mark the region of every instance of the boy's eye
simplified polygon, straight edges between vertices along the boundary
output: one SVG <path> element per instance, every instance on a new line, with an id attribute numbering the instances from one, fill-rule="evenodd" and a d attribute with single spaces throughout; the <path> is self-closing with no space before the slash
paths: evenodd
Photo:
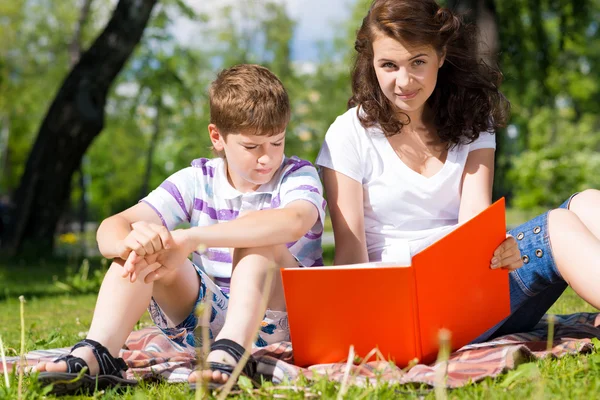
<path id="1" fill-rule="evenodd" d="M 272 145 L 278 147 L 282 145 L 283 143 L 284 142 L 280 142 L 278 143 L 271 143 Z"/>
<path id="2" fill-rule="evenodd" d="M 249 150 L 255 149 L 259 146 L 253 145 L 255 146 L 249 145 L 243 145 L 243 147 Z"/>

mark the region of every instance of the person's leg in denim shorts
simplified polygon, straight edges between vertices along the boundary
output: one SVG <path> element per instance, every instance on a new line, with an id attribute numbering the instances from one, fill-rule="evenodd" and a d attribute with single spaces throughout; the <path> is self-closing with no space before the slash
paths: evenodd
<path id="1" fill-rule="evenodd" d="M 506 319 L 477 339 L 476 342 L 511 333 L 530 331 L 561 295 L 569 284 L 587 301 L 595 307 L 600 307 L 600 285 L 595 286 L 595 282 L 600 283 L 600 213 L 600 191 L 590 190 L 571 196 L 558 209 L 547 212 L 513 229 L 509 232 L 517 241 L 524 264 L 521 268 L 510 273 L 510 289 L 511 315 Z M 595 274 L 586 272 L 595 265 Z M 556 249 L 560 250 L 557 260 Z"/>

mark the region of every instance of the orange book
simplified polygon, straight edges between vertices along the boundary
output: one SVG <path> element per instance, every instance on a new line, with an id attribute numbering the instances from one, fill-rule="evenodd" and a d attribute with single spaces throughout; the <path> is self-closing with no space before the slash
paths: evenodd
<path id="1" fill-rule="evenodd" d="M 451 331 L 451 349 L 455 350 L 467 344 L 508 316 L 510 311 L 508 270 L 502 269 L 491 270 L 489 266 L 494 250 L 505 240 L 505 199 L 501 199 L 478 215 L 457 228 L 413 257 L 409 266 L 390 263 L 372 263 L 327 267 L 299 268 L 282 269 L 282 274 L 295 364 L 301 366 L 344 361 L 348 356 L 350 345 L 354 346 L 356 355 L 363 357 L 376 347 L 388 359 L 403 367 L 416 358 L 421 362 L 429 363 L 435 360 L 438 352 L 438 335 L 441 328 Z"/>

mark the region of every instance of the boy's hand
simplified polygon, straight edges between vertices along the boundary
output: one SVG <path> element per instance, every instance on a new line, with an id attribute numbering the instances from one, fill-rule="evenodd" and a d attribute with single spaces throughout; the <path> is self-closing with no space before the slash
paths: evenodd
<path id="1" fill-rule="evenodd" d="M 170 231 L 171 245 L 168 249 L 164 249 L 154 254 L 141 257 L 134 253 L 128 258 L 124 266 L 124 270 L 123 277 L 130 273 L 130 281 L 135 282 L 139 276 L 146 275 L 144 282 L 149 283 L 159 279 L 167 273 L 181 266 L 185 261 L 193 250 L 190 246 L 186 229 Z"/>
<path id="2" fill-rule="evenodd" d="M 159 225 L 143 221 L 139 221 L 131 224 L 132 230 L 125 239 L 117 244 L 117 252 L 121 259 L 127 260 L 131 252 L 135 252 L 139 256 L 144 256 L 153 254 L 163 249 L 168 249 L 172 243 L 171 233 L 163 225 Z"/>
<path id="3" fill-rule="evenodd" d="M 518 245 L 516 241 L 512 236 L 507 234 L 506 238 L 495 251 L 490 266 L 491 269 L 504 268 L 511 271 L 519 268 L 523 266 L 523 263 Z"/>

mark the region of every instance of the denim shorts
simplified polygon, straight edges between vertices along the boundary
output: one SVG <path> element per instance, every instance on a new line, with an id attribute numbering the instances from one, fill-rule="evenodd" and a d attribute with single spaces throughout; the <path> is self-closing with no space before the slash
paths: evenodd
<path id="1" fill-rule="evenodd" d="M 523 266 L 509 273 L 510 299 L 511 314 L 503 321 L 492 328 L 473 342 L 479 342 L 507 334 L 531 331 L 547 311 L 561 295 L 568 285 L 561 276 L 556 266 L 552 252 L 548 229 L 548 211 L 511 230 L 509 232 L 517 241 L 523 262 Z M 574 194 L 557 208 L 568 209 Z"/>
<path id="2" fill-rule="evenodd" d="M 202 346 L 201 318 L 194 313 L 199 304 L 207 302 L 207 296 L 211 294 L 212 298 L 210 302 L 211 310 L 208 329 L 209 338 L 212 342 L 224 325 L 229 299 L 229 288 L 220 288 L 200 267 L 194 265 L 199 277 L 200 285 L 198 296 L 193 310 L 184 321 L 174 326 L 168 319 L 154 299 L 152 299 L 148 309 L 151 319 L 163 332 L 169 339 L 181 345 Z M 267 310 L 260 327 L 257 338 L 253 345 L 255 347 L 263 347 L 273 343 L 290 340 L 287 312 Z"/>

